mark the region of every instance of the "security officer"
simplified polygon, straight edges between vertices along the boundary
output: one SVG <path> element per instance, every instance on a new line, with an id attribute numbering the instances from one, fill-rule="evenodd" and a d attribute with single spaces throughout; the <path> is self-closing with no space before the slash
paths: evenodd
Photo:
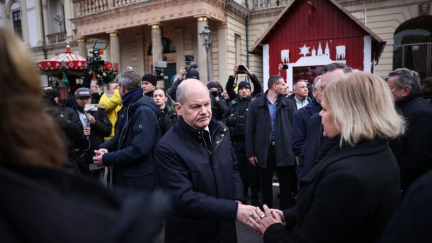
<path id="1" fill-rule="evenodd" d="M 228 127 L 230 131 L 232 146 L 235 152 L 238 164 L 238 168 L 243 184 L 245 198 L 245 202 L 248 194 L 248 188 L 250 185 L 252 194 L 251 197 L 251 204 L 255 206 L 260 206 L 258 196 L 260 189 L 260 184 L 259 175 L 256 168 L 249 163 L 245 153 L 245 132 L 246 120 L 248 109 L 248 105 L 253 98 L 251 94 L 251 88 L 250 83 L 246 81 L 241 81 L 238 86 L 238 97 L 231 101 L 230 105 L 224 114 L 222 120 Z"/>

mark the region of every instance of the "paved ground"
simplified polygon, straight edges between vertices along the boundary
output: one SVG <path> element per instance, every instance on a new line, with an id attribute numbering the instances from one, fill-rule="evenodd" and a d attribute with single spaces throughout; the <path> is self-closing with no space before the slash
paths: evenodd
<path id="1" fill-rule="evenodd" d="M 263 241 L 262 236 L 258 236 L 255 234 L 253 229 L 246 225 L 242 223 L 236 222 L 237 227 L 238 243 L 262 243 Z M 273 203 L 275 208 L 279 208 L 279 200 L 277 197 L 277 193 L 279 192 L 279 188 L 274 186 L 273 189 Z M 248 198 L 248 202 L 250 202 L 250 198 Z M 260 200 L 261 202 L 261 197 Z"/>
<path id="2" fill-rule="evenodd" d="M 264 242 L 262 236 L 258 236 L 255 234 L 253 229 L 246 225 L 242 223 L 236 221 L 237 229 L 238 243 L 260 243 Z M 273 203 L 275 208 L 279 208 L 279 199 L 277 198 L 277 194 L 279 191 L 279 187 L 275 186 L 273 188 Z M 162 230 L 155 242 L 159 243 L 163 243 L 164 241 L 164 231 Z M 250 197 L 247 199 L 249 203 L 250 201 Z M 263 201 L 262 200 L 260 196 L 260 201 Z"/>

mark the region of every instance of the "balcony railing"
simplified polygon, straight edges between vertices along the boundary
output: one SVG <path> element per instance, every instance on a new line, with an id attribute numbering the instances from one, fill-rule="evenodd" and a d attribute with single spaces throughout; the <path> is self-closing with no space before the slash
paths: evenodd
<path id="1" fill-rule="evenodd" d="M 78 11 L 77 16 L 81 16 L 98 12 L 114 8 L 115 7 L 119 7 L 124 6 L 135 3 L 144 2 L 148 2 L 151 0 L 75 0 L 76 6 L 78 7 Z"/>
<path id="2" fill-rule="evenodd" d="M 47 35 L 48 40 L 48 44 L 53 45 L 51 44 L 64 43 L 66 40 L 66 32 L 59 32 L 61 33 L 56 33 Z"/>
<path id="3" fill-rule="evenodd" d="M 292 0 L 253 0 L 253 10 L 259 10 L 266 9 L 283 6 L 285 6 Z"/>
<path id="4" fill-rule="evenodd" d="M 79 4 L 79 15 L 85 15 L 101 11 L 109 9 L 111 7 L 112 7 L 112 1 L 104 0 L 88 0 L 86 1 L 80 1 Z M 110 2 L 111 4 L 111 6 L 109 6 Z"/>

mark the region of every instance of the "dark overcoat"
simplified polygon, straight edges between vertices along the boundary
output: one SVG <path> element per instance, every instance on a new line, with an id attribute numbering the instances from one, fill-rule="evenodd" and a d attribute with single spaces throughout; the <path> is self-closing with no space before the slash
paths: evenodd
<path id="1" fill-rule="evenodd" d="M 307 126 L 308 122 L 312 115 L 319 112 L 317 106 L 318 108 L 318 103 L 315 99 L 308 103 L 304 109 L 300 109 L 294 113 L 292 131 L 292 149 L 295 155 L 299 156 L 301 152 L 305 143 L 307 132 Z"/>
<path id="2" fill-rule="evenodd" d="M 328 151 L 318 163 L 300 182 L 300 191 L 297 202 L 296 208 L 284 211 L 286 221 L 290 223 L 296 223 L 293 231 L 288 231 L 280 224 L 273 224 L 266 231 L 264 235 L 264 242 L 304 242 L 353 243 L 357 242 L 365 243 L 378 241 L 388 221 L 394 213 L 398 206 L 400 198 L 400 174 L 397 162 L 388 145 L 387 140 L 377 138 L 371 141 L 362 141 L 354 147 L 348 146 L 339 147 L 339 136 L 329 141 L 323 152 Z"/>
<path id="3" fill-rule="evenodd" d="M 431 140 L 432 136 L 432 106 L 421 97 L 421 93 L 413 94 L 396 101 L 396 106 L 403 115 L 407 122 L 407 130 L 405 134 L 394 140 L 390 140 L 390 146 L 397 159 L 401 169 L 401 181 L 403 190 L 407 189 L 409 185 L 424 173 L 432 168 L 432 144 Z"/>
<path id="4" fill-rule="evenodd" d="M 243 200 L 243 189 L 241 179 L 236 167 L 236 161 L 234 152 L 231 147 L 229 132 L 226 125 L 213 119 L 209 125 L 209 129 L 212 136 L 211 152 L 206 148 L 202 136 L 203 130 L 197 130 L 192 128 L 180 117 L 178 121 L 164 136 L 159 143 L 156 154 L 157 160 L 157 172 L 160 183 L 172 196 L 175 206 L 175 210 L 166 220 L 165 243 L 194 243 L 213 243 L 233 243 L 237 242 L 235 221 L 238 205 L 235 200 Z"/>
<path id="5" fill-rule="evenodd" d="M 428 172 L 413 183 L 404 197 L 400 206 L 393 217 L 388 224 L 386 229 L 381 239 L 380 243 L 405 243 L 409 242 L 424 243 L 428 243 L 432 242 L 432 238 L 430 226 L 432 225 L 432 209 L 431 205 L 432 199 L 432 195 L 431 191 L 432 187 L 432 172 Z"/>
<path id="6" fill-rule="evenodd" d="M 104 243 L 129 243 L 156 242 L 157 233 L 163 224 L 163 217 L 170 207 L 168 196 L 159 192 L 146 193 L 133 191 L 109 190 L 98 182 L 77 176 L 69 172 L 46 167 L 26 166 L 20 165 L 14 162 L 4 161 L 0 169 L 0 189 L 3 198 L 0 203 L 0 242 L 9 243 L 41 242 L 48 243 L 75 243 L 79 242 Z"/>
<path id="7" fill-rule="evenodd" d="M 268 150 L 271 143 L 272 130 L 271 127 L 271 120 L 267 102 L 267 91 L 265 94 L 251 101 L 248 110 L 248 117 L 246 123 L 246 132 L 245 136 L 246 140 L 246 156 L 248 157 L 257 156 L 259 167 L 267 168 L 267 164 Z M 291 166 L 295 165 L 294 154 L 291 148 L 292 132 L 292 121 L 295 110 L 294 105 L 291 100 L 280 95 L 277 100 L 277 107 L 274 126 L 276 157 L 276 164 L 278 167 L 283 166 Z"/>
<path id="8" fill-rule="evenodd" d="M 155 161 L 154 154 L 155 148 L 161 136 L 158 118 L 161 110 L 151 98 L 144 96 L 140 96 L 138 100 L 133 101 L 129 106 L 125 106 L 119 111 L 115 129 L 115 136 L 110 140 L 100 145 L 101 148 L 106 148 L 110 152 L 103 155 L 102 160 L 105 165 L 114 165 L 114 185 L 130 187 L 138 189 L 151 190 L 154 186 L 154 177 Z"/>

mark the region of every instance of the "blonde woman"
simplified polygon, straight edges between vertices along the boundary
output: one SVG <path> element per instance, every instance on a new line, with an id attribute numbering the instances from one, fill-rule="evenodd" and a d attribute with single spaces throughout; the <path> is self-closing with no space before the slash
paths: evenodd
<path id="1" fill-rule="evenodd" d="M 356 72 L 342 76 L 328 84 L 323 93 L 322 105 L 323 109 L 320 113 L 324 130 L 322 134 L 330 139 L 327 145 L 321 150 L 317 160 L 317 164 L 311 170 L 300 182 L 300 191 L 296 207 L 282 212 L 278 210 L 269 210 L 265 205 L 262 213 L 258 208 L 250 219 L 257 231 L 264 234 L 264 242 L 312 242 L 351 243 L 360 242 L 365 243 L 378 241 L 388 221 L 398 206 L 400 195 L 400 176 L 398 164 L 388 145 L 387 138 L 395 138 L 405 131 L 404 122 L 400 115 L 395 110 L 391 93 L 386 83 L 377 76 L 361 72 Z M 290 230 L 283 228 L 284 223 Z"/>

